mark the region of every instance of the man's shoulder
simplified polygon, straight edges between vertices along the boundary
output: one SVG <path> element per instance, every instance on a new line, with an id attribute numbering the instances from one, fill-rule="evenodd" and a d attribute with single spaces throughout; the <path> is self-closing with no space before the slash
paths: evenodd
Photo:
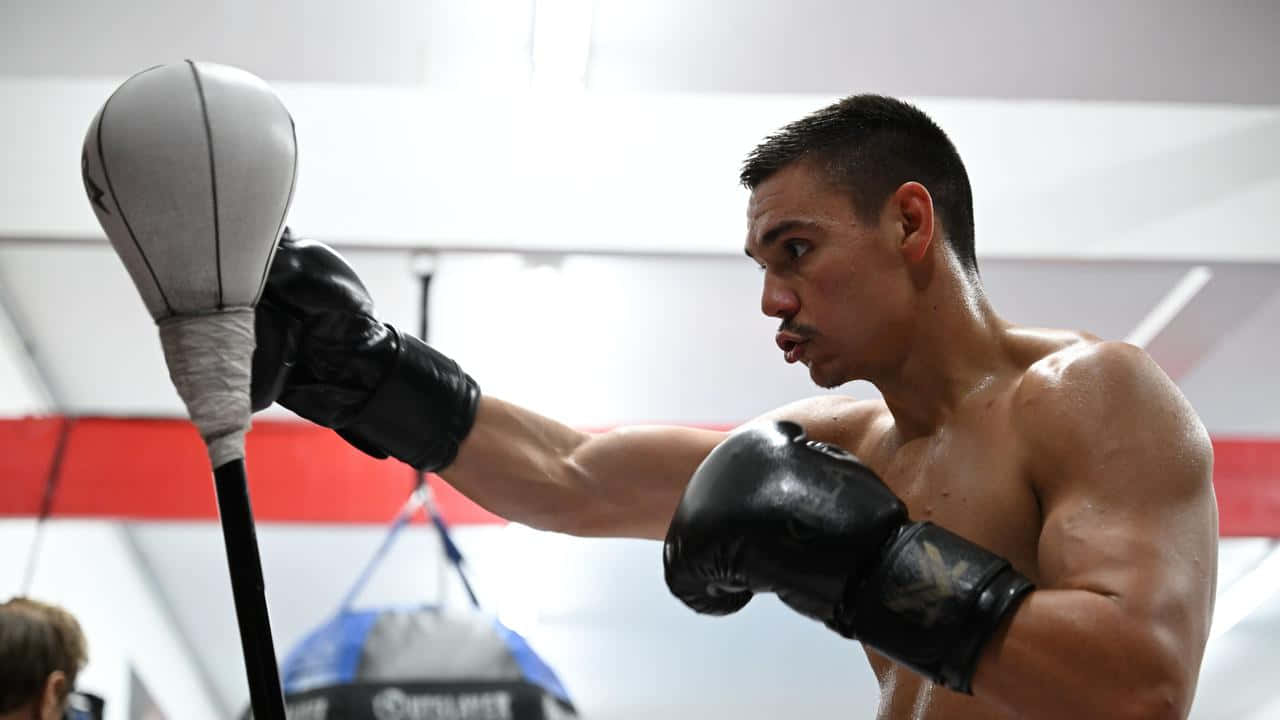
<path id="1" fill-rule="evenodd" d="M 1060 413 L 1070 413 L 1072 407 L 1116 400 L 1137 389 L 1176 390 L 1172 383 L 1145 351 L 1129 343 L 1102 340 L 1086 336 L 1078 336 L 1074 341 L 1064 342 L 1029 364 L 1019 381 L 1015 395 L 1015 411 L 1033 416 L 1018 418 L 1024 420 L 1042 416 L 1056 416 Z"/>
<path id="2" fill-rule="evenodd" d="M 761 419 L 794 421 L 805 428 L 807 436 L 815 440 L 835 444 L 855 453 L 874 428 L 892 420 L 886 405 L 881 399 L 861 399 L 840 395 L 820 395 L 796 401 L 766 413 Z"/>
<path id="3" fill-rule="evenodd" d="M 1199 436 L 1199 420 L 1175 384 L 1143 349 L 1123 342 L 1083 339 L 1045 355 L 1027 368 L 1014 394 L 1013 423 L 1033 451 L 1049 462 L 1125 444 L 1140 434 L 1165 435 L 1168 442 L 1190 441 Z"/>

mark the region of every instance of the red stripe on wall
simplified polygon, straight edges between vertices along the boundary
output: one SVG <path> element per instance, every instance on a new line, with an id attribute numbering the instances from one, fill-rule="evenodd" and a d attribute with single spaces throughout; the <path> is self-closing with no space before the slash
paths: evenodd
<path id="1" fill-rule="evenodd" d="M 39 511 L 41 500 L 53 460 L 63 419 L 54 417 L 17 420 L 0 420 L 0 514 L 19 515 L 36 515 Z"/>
<path id="2" fill-rule="evenodd" d="M 59 473 L 52 513 L 64 517 L 114 517 L 149 520 L 213 520 L 217 517 L 209 465 L 203 444 L 190 423 L 178 420 L 82 418 L 74 420 Z M 307 423 L 258 420 L 248 436 L 246 450 L 252 503 L 256 519 L 269 522 L 384 523 L 396 513 L 414 483 L 414 472 L 397 461 L 372 459 L 350 447 L 333 432 Z M 1223 536 L 1280 536 L 1280 438 L 1268 439 L 1215 438 L 1215 486 Z M 39 418 L 0 421 L 0 515 L 36 515 L 54 456 L 62 418 Z M 436 499 L 447 520 L 455 524 L 503 523 L 437 478 L 430 476 Z"/>
<path id="3" fill-rule="evenodd" d="M 52 514 L 64 517 L 115 517 L 146 520 L 212 520 L 217 518 L 211 471 L 203 442 L 190 422 L 175 420 L 85 418 L 74 420 L 60 469 Z M 384 523 L 391 518 L 406 499 L 417 477 L 414 471 L 397 461 L 375 460 L 351 448 L 333 432 L 301 422 L 257 421 L 246 439 L 246 459 L 254 517 L 260 521 L 336 523 Z M 0 420 L 0 515 L 36 515 L 51 464 L 61 419 Z M 503 522 L 433 476 L 429 477 L 444 518 L 456 524 Z"/>
<path id="4" fill-rule="evenodd" d="M 1214 466 L 1214 482 L 1219 508 L 1220 534 L 1227 536 L 1267 536 L 1280 537 L 1280 439 L 1236 439 L 1214 438 L 1213 443 L 1215 453 Z"/>

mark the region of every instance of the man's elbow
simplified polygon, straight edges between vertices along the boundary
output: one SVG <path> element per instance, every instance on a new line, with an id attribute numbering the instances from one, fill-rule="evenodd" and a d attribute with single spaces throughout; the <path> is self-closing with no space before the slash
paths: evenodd
<path id="1" fill-rule="evenodd" d="M 1117 706 L 1118 713 L 1110 716 L 1125 720 L 1185 720 L 1190 710 L 1191 691 L 1174 683 L 1162 684 L 1141 688 L 1130 693 L 1127 698 L 1121 699 Z"/>
<path id="2" fill-rule="evenodd" d="M 1117 714 L 1109 716 L 1122 718 L 1126 720 L 1184 720 L 1189 715 L 1194 694 L 1196 673 L 1188 669 L 1185 664 L 1172 657 L 1166 657 L 1163 662 L 1153 663 L 1148 672 L 1132 679 L 1136 681 L 1128 688 L 1116 688 L 1118 697 L 1113 698 Z"/>

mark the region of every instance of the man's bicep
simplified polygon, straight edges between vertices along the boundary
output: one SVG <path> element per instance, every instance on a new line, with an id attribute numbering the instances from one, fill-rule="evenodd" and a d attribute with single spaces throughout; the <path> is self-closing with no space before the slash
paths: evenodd
<path id="1" fill-rule="evenodd" d="M 1140 350 L 1114 344 L 1062 371 L 1056 393 L 1067 393 L 1069 402 L 1053 402 L 1031 422 L 1039 440 L 1032 444 L 1040 453 L 1037 483 L 1045 517 L 1038 552 L 1042 587 L 1088 590 L 1111 598 L 1137 619 L 1153 622 L 1178 636 L 1204 643 L 1216 571 L 1216 511 L 1211 482 L 1212 453 L 1205 431 L 1176 387 Z"/>
<path id="2" fill-rule="evenodd" d="M 721 431 L 675 426 L 626 426 L 606 432 L 593 435 L 572 454 L 571 461 L 582 485 L 600 501 L 592 506 L 597 508 L 575 532 L 586 535 L 602 534 L 661 539 L 688 481 L 699 464 L 728 433 Z"/>
<path id="3" fill-rule="evenodd" d="M 596 509 L 584 516 L 582 526 L 574 528 L 577 534 L 621 535 L 661 539 L 688 481 L 701 462 L 729 433 L 725 431 L 675 426 L 627 426 L 594 435 L 574 451 L 572 458 L 581 485 L 592 489 L 601 502 L 590 505 Z M 854 452 L 866 426 L 875 413 L 875 404 L 840 396 L 819 396 L 792 403 L 768 412 L 746 423 L 788 420 L 799 423 L 812 439 L 836 444 Z"/>

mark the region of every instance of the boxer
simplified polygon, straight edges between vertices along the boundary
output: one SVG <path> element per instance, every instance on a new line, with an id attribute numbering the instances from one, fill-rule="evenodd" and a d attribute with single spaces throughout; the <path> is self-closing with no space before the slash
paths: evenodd
<path id="1" fill-rule="evenodd" d="M 488 395 L 453 361 L 418 340 L 377 320 L 367 291 L 343 260 L 325 246 L 287 236 L 282 241 L 258 313 L 254 407 L 276 401 L 337 432 L 365 452 L 433 471 L 495 514 L 536 527 L 582 535 L 663 539 L 667 586 L 698 613 L 723 614 L 738 610 L 757 592 L 775 593 L 793 609 L 862 644 L 882 688 L 880 718 L 1182 718 L 1189 712 L 1210 621 L 1216 573 L 1216 509 L 1211 482 L 1212 452 L 1206 431 L 1171 379 L 1139 348 L 1078 332 L 1024 328 L 1002 320 L 984 294 L 975 258 L 971 192 L 963 162 L 945 133 L 917 108 L 887 97 L 850 97 L 782 128 L 759 145 L 746 160 L 741 179 L 751 191 L 745 252 L 763 273 L 762 311 L 781 322 L 776 340 L 787 362 L 802 362 L 820 387 L 868 379 L 883 395 L 872 402 L 826 395 L 782 407 L 731 433 L 675 427 L 628 427 L 587 434 Z"/>

